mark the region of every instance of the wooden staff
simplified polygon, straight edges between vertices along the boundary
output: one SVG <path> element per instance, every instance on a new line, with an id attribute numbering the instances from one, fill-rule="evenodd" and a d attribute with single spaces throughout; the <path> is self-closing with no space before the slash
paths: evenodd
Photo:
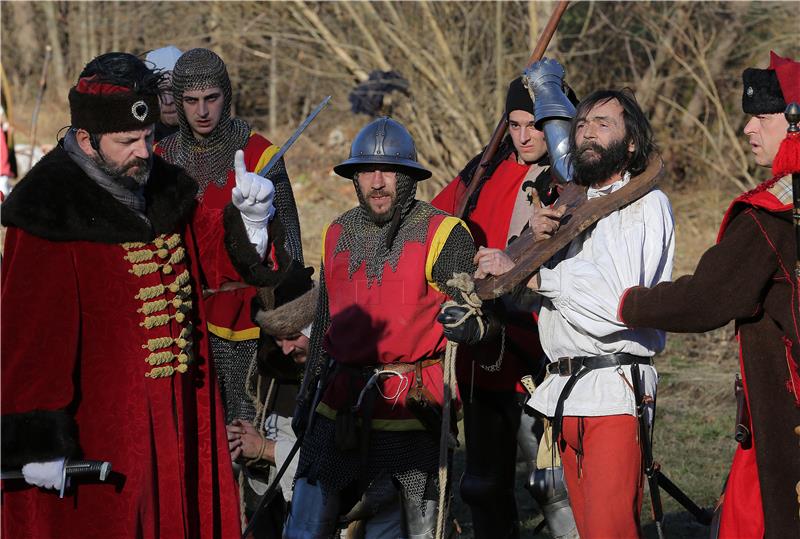
<path id="1" fill-rule="evenodd" d="M 33 111 L 31 123 L 30 148 L 30 153 L 29 168 L 32 168 L 34 156 L 36 140 L 36 134 L 38 118 L 40 108 L 46 86 L 48 68 L 52 57 L 52 47 L 47 44 L 45 51 L 45 57 L 39 82 L 39 90 Z"/>
<path id="2" fill-rule="evenodd" d="M 473 174 L 469 184 L 463 193 L 456 207 L 455 215 L 464 219 L 467 204 L 471 196 L 477 188 L 480 179 L 497 150 L 507 131 L 507 119 L 505 113 L 498 123 L 476 169 Z M 544 30 L 541 35 L 533 52 L 526 63 L 526 67 L 542 58 L 569 3 L 567 0 L 560 0 L 552 14 Z"/>

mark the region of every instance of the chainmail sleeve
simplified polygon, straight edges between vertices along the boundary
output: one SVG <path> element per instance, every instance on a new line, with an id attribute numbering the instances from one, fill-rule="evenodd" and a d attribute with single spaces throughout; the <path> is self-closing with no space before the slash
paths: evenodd
<path id="1" fill-rule="evenodd" d="M 294 196 L 283 158 L 281 158 L 268 173 L 266 177 L 273 182 L 275 189 L 275 197 L 274 201 L 277 216 L 285 231 L 285 248 L 292 258 L 302 264 L 304 264 L 299 219 Z"/>
<path id="2" fill-rule="evenodd" d="M 473 261 L 476 251 L 473 238 L 463 226 L 458 225 L 453 228 L 440 253 L 432 269 L 432 276 L 440 290 L 453 299 L 460 302 L 461 294 L 455 289 L 446 285 L 447 281 L 451 279 L 454 273 L 468 273 L 471 277 L 477 268 Z"/>
<path id="3" fill-rule="evenodd" d="M 328 360 L 323 348 L 323 339 L 330 325 L 330 317 L 326 285 L 324 275 L 324 268 L 321 264 L 320 273 L 319 292 L 315 314 L 312 327 L 305 369 L 300 387 L 297 394 L 296 405 L 292 421 L 292 427 L 298 437 L 302 436 L 306 429 L 316 387 Z"/>
<path id="4" fill-rule="evenodd" d="M 330 325 L 330 317 L 324 269 L 324 264 L 321 264 L 320 269 L 319 294 L 309 342 L 308 361 L 306 376 L 318 377 L 326 360 L 323 346 L 323 339 Z"/>

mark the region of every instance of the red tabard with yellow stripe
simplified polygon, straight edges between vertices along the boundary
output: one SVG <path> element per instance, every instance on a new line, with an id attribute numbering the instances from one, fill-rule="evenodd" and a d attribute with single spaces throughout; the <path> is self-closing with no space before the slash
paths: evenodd
<path id="1" fill-rule="evenodd" d="M 250 319 L 250 309 L 251 301 L 257 290 L 252 285 L 240 288 L 216 292 L 206 298 L 207 322 L 209 331 L 217 336 L 228 340 L 237 341 L 259 338 L 259 329 Z M 279 149 L 263 136 L 253 132 L 243 150 L 247 170 L 258 172 Z M 204 206 L 216 209 L 224 209 L 231 201 L 231 192 L 235 184 L 235 175 L 232 169 L 227 172 L 227 183 L 221 187 L 213 183 L 208 184 L 201 201 Z M 242 279 L 237 273 L 223 276 L 223 282 L 238 282 Z"/>
<path id="2" fill-rule="evenodd" d="M 466 225 L 458 219 L 443 214 L 433 216 L 429 222 L 425 243 L 406 242 L 395 271 L 386 263 L 381 282 L 368 282 L 364 263 L 351 277 L 348 269 L 349 251 L 334 252 L 343 228 L 339 223 L 332 224 L 324 234 L 323 245 L 324 276 L 329 302 L 331 324 L 324 341 L 325 349 L 341 365 L 357 367 L 396 363 L 410 363 L 429 358 L 443 357 L 446 342 L 441 325 L 436 320 L 441 305 L 447 298 L 434 283 L 431 274 L 434 263 L 454 227 Z M 406 395 L 415 382 L 415 373 L 411 371 L 400 376 L 382 375 L 378 384 L 381 393 L 374 404 L 372 428 L 378 430 L 423 430 L 423 426 L 406 407 Z M 335 418 L 336 411 L 353 405 L 366 382 L 362 377 L 351 377 L 350 373 L 338 371 L 332 377 L 317 411 L 326 417 Z M 438 404 L 442 405 L 442 362 L 424 368 L 422 374 L 425 387 L 432 393 Z"/>

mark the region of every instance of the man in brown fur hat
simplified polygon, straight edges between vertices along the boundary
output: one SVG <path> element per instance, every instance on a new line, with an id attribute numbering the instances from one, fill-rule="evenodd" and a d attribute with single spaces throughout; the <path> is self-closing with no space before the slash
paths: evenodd
<path id="1" fill-rule="evenodd" d="M 253 422 L 239 417 L 227 426 L 228 441 L 232 459 L 244 465 L 245 478 L 244 496 L 245 512 L 250 519 L 263 493 L 286 460 L 297 439 L 291 424 L 298 388 L 299 375 L 306 360 L 312 323 L 318 294 L 311 277 L 312 269 L 294 265 L 287 278 L 274 289 L 274 298 L 262 293 L 258 295 L 253 305 L 253 320 L 261 329 L 261 339 L 258 356 L 252 362 L 249 370 L 247 392 L 252 398 L 256 414 Z M 297 466 L 297 454 L 280 480 L 281 497 L 276 498 L 265 510 L 254 530 L 255 538 L 280 537 L 286 514 L 287 503 L 291 500 L 293 480 Z"/>

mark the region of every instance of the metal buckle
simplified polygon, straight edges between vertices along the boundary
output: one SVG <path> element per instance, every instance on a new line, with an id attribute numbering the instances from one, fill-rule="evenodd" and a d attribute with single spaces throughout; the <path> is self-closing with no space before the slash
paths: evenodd
<path id="1" fill-rule="evenodd" d="M 558 372 L 559 376 L 570 376 L 572 373 L 571 365 L 572 363 L 572 357 L 563 357 L 558 359 Z"/>

